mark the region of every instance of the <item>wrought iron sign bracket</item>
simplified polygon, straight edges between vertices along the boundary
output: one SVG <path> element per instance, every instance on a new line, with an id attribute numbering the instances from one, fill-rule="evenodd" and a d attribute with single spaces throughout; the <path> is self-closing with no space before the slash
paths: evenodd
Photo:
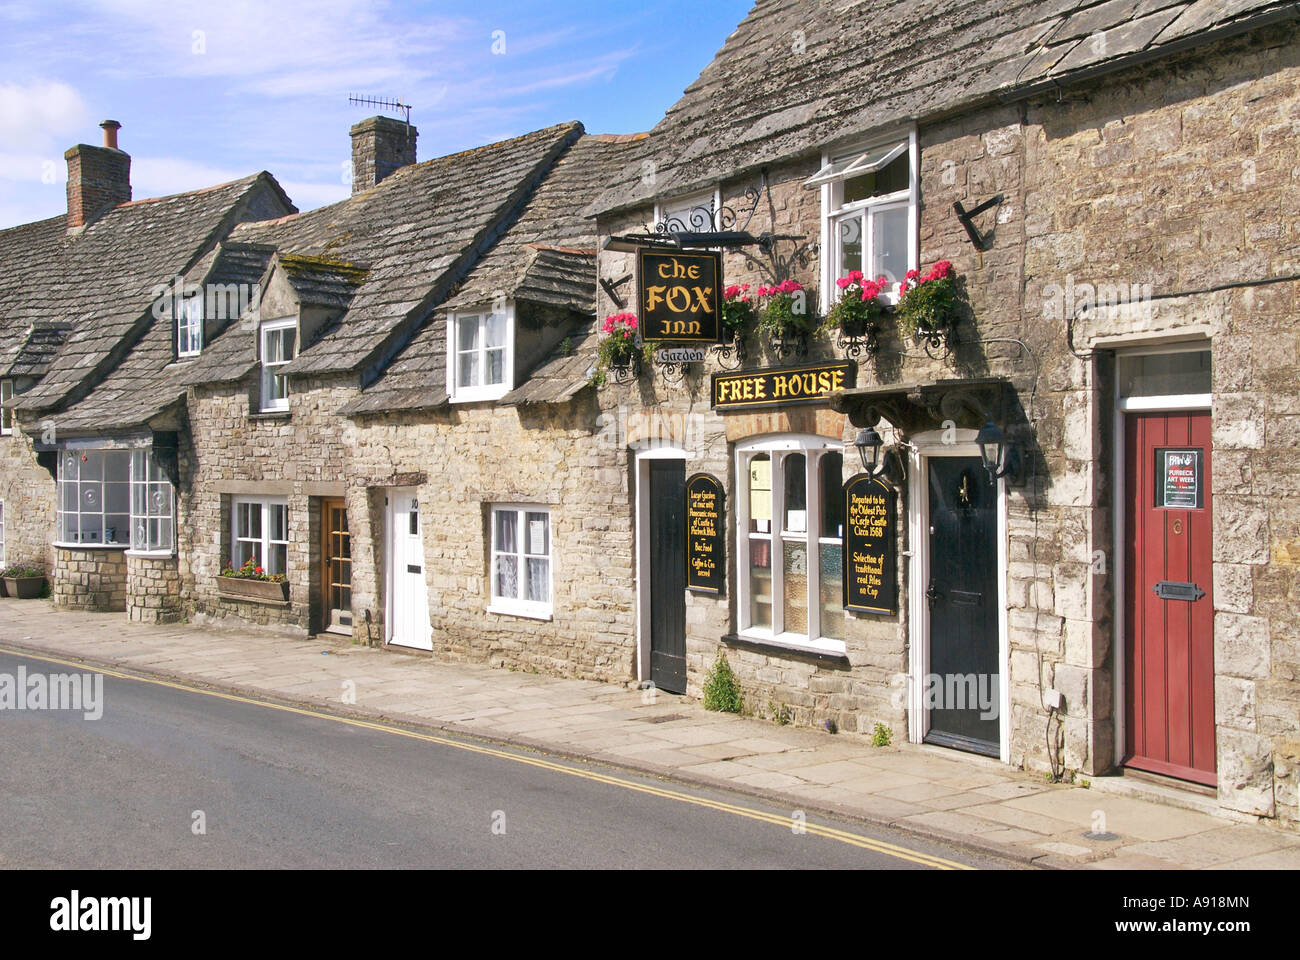
<path id="1" fill-rule="evenodd" d="M 958 218 L 976 249 L 982 251 L 989 249 L 991 245 L 987 237 L 982 237 L 973 224 L 973 218 L 990 209 L 1002 203 L 1004 198 L 1001 193 L 967 211 L 960 201 L 954 202 L 954 209 L 957 214 Z"/>

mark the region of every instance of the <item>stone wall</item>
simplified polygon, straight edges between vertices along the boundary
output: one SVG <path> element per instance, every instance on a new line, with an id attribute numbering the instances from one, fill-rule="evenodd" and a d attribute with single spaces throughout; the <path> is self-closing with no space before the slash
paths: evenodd
<path id="1" fill-rule="evenodd" d="M 51 579 L 51 587 L 54 604 L 72 609 L 122 613 L 127 611 L 127 560 L 122 549 L 76 549 L 56 548 L 56 556 Z"/>
<path id="2" fill-rule="evenodd" d="M 53 569 L 55 558 L 55 521 L 56 485 L 51 473 L 37 462 L 31 439 L 16 426 L 13 434 L 0 437 L 0 498 L 5 504 L 5 561 L 6 565 L 31 564 L 48 571 Z"/>
<path id="3" fill-rule="evenodd" d="M 180 621 L 184 615 L 180 594 L 181 581 L 176 556 L 148 556 L 127 552 L 126 557 L 126 577 L 125 600 L 128 617 L 132 622 L 155 623 L 172 623 Z"/>

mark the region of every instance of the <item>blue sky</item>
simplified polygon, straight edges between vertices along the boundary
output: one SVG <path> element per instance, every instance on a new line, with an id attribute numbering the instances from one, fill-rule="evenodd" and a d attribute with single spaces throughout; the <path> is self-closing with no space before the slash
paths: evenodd
<path id="1" fill-rule="evenodd" d="M 511 0 L 412 2 L 372 0 L 281 0 L 269 4 L 241 0 L 101 0 L 92 4 L 54 0 L 4 0 L 0 13 L 0 228 L 64 213 L 66 168 L 62 151 L 78 142 L 101 143 L 100 120 L 121 121 L 120 146 L 132 156 L 133 196 L 138 199 L 209 186 L 268 169 L 304 211 L 347 196 L 348 126 L 378 111 L 348 104 L 349 93 L 401 98 L 412 105 L 422 160 L 569 120 L 581 120 L 590 132 L 624 133 L 651 128 L 703 68 L 751 6 L 751 0 Z"/>

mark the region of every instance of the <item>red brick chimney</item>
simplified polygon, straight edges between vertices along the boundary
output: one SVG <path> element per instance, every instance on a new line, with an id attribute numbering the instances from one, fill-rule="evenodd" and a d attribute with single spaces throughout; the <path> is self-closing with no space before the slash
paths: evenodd
<path id="1" fill-rule="evenodd" d="M 130 174 L 130 156 L 117 147 L 117 131 L 122 125 L 114 120 L 107 120 L 100 124 L 104 132 L 104 143 L 102 148 L 80 143 L 64 153 L 68 165 L 67 192 L 67 221 L 69 229 L 83 226 L 108 209 L 131 199 Z"/>

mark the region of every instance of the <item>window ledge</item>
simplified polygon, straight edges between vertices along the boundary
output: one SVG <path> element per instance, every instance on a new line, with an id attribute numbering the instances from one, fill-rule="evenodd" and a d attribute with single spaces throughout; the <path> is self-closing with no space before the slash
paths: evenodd
<path id="1" fill-rule="evenodd" d="M 553 611 L 545 612 L 495 603 L 488 605 L 487 611 L 494 614 L 518 617 L 548 622 L 553 621 Z"/>
<path id="2" fill-rule="evenodd" d="M 128 548 L 125 552 L 126 556 L 130 557 L 154 559 L 169 559 L 176 557 L 176 552 L 171 550 L 167 551 L 138 551 Z"/>
<path id="3" fill-rule="evenodd" d="M 808 642 L 792 642 L 765 636 L 730 634 L 721 638 L 723 643 L 732 646 L 768 653 L 775 651 L 806 657 L 824 662 L 849 663 L 847 653 L 842 643 L 838 641 Z"/>
<path id="4" fill-rule="evenodd" d="M 72 543 L 66 543 L 57 541 L 52 544 L 56 549 L 90 551 L 95 550 L 107 550 L 128 552 L 130 549 L 129 545 L 121 544 Z"/>
<path id="5" fill-rule="evenodd" d="M 253 421 L 287 420 L 291 419 L 291 411 L 287 409 L 285 410 L 272 410 L 253 412 L 248 414 L 248 420 Z"/>
<path id="6" fill-rule="evenodd" d="M 474 391 L 450 396 L 449 402 L 453 404 L 484 403 L 499 401 L 510 392 L 510 388 L 496 388 L 480 392 Z"/>

